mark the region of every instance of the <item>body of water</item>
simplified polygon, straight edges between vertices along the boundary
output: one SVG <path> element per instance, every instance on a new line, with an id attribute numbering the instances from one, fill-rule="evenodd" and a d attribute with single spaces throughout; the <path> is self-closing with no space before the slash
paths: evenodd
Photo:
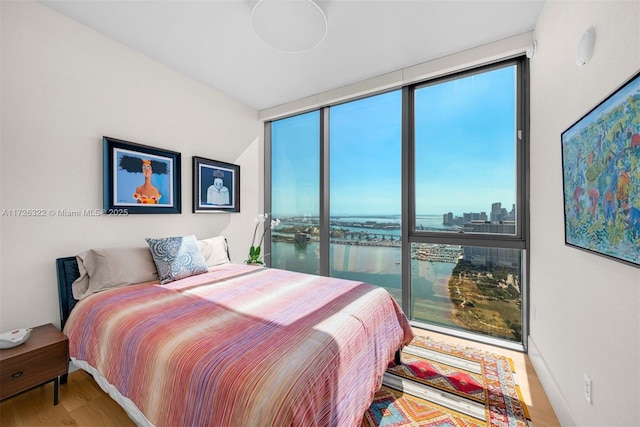
<path id="1" fill-rule="evenodd" d="M 400 247 L 348 245 L 344 244 L 332 244 L 330 248 L 330 261 L 331 276 L 374 284 L 386 288 L 400 305 L 401 303 L 401 275 L 402 263 Z M 434 320 L 439 324 L 452 324 L 453 306 L 449 297 L 448 284 L 450 275 L 456 264 L 450 263 L 411 259 L 412 303 L 414 307 L 414 319 L 425 321 Z M 283 242 L 272 242 L 271 260 L 274 267 L 314 274 L 319 274 L 319 243 L 309 242 L 305 248 L 299 248 L 295 244 Z"/>

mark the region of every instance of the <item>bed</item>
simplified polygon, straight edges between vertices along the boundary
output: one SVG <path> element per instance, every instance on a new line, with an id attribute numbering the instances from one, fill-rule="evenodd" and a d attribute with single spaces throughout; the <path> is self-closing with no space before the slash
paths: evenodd
<path id="1" fill-rule="evenodd" d="M 61 320 L 64 333 L 69 337 L 70 355 L 74 364 L 92 374 L 100 386 L 118 402 L 138 425 L 172 426 L 358 426 L 381 383 L 387 365 L 413 337 L 410 325 L 399 307 L 385 289 L 364 283 L 228 262 L 206 267 L 206 271 L 164 283 L 154 280 L 101 290 L 78 300 L 73 295 L 72 284 L 81 274 L 82 260 L 76 256 L 57 259 Z"/>

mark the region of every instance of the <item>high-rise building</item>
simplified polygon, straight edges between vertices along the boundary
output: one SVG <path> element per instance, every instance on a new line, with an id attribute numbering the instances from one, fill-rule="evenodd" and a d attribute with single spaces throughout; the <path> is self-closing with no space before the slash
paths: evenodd
<path id="1" fill-rule="evenodd" d="M 454 217 L 452 212 L 449 212 L 443 215 L 443 225 L 448 225 L 448 226 L 456 224 L 454 222 Z"/>
<path id="2" fill-rule="evenodd" d="M 495 223 L 499 222 L 503 220 L 503 210 L 500 202 L 496 202 L 491 205 L 491 211 L 490 222 Z"/>

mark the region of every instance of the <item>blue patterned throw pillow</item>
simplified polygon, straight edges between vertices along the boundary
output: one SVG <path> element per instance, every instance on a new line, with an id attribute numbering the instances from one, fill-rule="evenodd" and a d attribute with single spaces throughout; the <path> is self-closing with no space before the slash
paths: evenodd
<path id="1" fill-rule="evenodd" d="M 161 284 L 165 284 L 179 279 L 203 273 L 207 271 L 207 266 L 194 235 L 181 237 L 151 238 L 145 239 L 150 248 L 152 256 L 156 265 Z"/>

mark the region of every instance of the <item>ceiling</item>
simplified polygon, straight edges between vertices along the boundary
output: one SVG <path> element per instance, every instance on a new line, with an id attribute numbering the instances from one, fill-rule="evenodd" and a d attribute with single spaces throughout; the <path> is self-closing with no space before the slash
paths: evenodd
<path id="1" fill-rule="evenodd" d="M 270 47 L 258 38 L 251 25 L 251 11 L 256 0 L 39 0 L 45 5 L 221 92 L 259 110 L 265 109 L 491 42 L 533 30 L 545 0 L 327 0 L 318 2 L 328 20 L 325 39 L 313 49 L 299 53 L 284 52 Z M 306 0 L 263 0 L 268 1 L 310 1 Z"/>

